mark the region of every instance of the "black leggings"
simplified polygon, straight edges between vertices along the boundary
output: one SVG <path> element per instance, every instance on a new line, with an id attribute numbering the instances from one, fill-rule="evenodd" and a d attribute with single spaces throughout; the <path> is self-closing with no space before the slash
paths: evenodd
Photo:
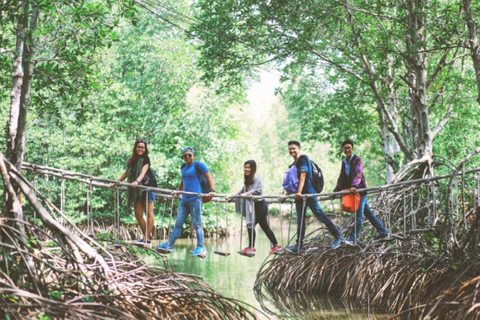
<path id="1" fill-rule="evenodd" d="M 256 223 L 260 224 L 261 227 L 272 244 L 274 245 L 278 244 L 275 236 L 268 223 L 267 218 L 268 210 L 268 206 L 267 201 L 263 200 L 259 202 L 255 202 L 255 220 L 252 228 L 252 224 L 247 224 L 247 228 L 249 239 L 249 247 L 253 248 L 255 245 L 256 234 L 255 229 Z"/>

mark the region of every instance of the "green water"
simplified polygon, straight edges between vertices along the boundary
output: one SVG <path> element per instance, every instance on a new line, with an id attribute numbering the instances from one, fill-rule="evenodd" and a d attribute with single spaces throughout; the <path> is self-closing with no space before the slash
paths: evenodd
<path id="1" fill-rule="evenodd" d="M 207 257 L 203 259 L 191 256 L 190 251 L 196 247 L 196 239 L 178 239 L 175 244 L 175 249 L 168 257 L 172 271 L 193 274 L 201 276 L 210 286 L 223 295 L 243 301 L 266 313 L 259 313 L 259 318 L 286 319 L 388 319 L 386 315 L 355 312 L 351 311 L 341 302 L 317 296 L 302 296 L 296 293 L 289 296 L 275 297 L 274 301 L 264 300 L 264 309 L 256 298 L 253 290 L 256 274 L 265 259 L 272 259 L 268 254 L 271 245 L 261 229 L 257 226 L 256 256 L 251 258 L 240 255 L 236 252 L 240 250 L 240 235 L 232 236 L 221 239 L 217 242 L 211 238 L 205 239 L 205 246 L 207 250 Z M 272 229 L 280 242 L 280 232 L 278 226 Z M 214 251 L 229 252 L 229 256 L 214 255 Z M 243 247 L 247 246 L 247 237 L 243 235 Z M 287 231 L 283 229 L 284 237 L 284 243 L 286 245 Z M 296 230 L 294 225 L 291 230 Z"/>

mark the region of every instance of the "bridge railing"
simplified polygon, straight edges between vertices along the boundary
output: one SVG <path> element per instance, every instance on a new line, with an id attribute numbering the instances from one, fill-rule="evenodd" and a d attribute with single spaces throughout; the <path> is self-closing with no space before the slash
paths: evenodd
<path id="1" fill-rule="evenodd" d="M 471 210 L 478 207 L 480 199 L 480 168 L 458 172 L 456 175 L 448 174 L 357 190 L 359 192 L 366 191 L 368 195 L 368 201 L 370 205 L 390 232 L 407 234 L 422 232 L 434 228 L 442 219 L 446 210 L 453 213 L 455 219 L 465 230 Z M 34 175 L 35 179 L 39 175 L 56 178 L 60 183 L 60 212 L 65 213 L 66 188 L 65 181 L 75 181 L 86 185 L 86 200 L 84 208 L 87 218 L 88 227 L 93 230 L 93 215 L 92 200 L 95 189 L 107 189 L 112 182 L 116 185 L 112 188 L 114 205 L 113 210 L 114 217 L 113 222 L 116 236 L 119 237 L 121 200 L 120 193 L 126 191 L 130 184 L 100 177 L 34 164 L 24 163 L 22 169 Z M 336 217 L 344 232 L 353 224 L 353 214 L 346 214 L 341 212 L 340 199 L 342 195 L 351 193 L 349 191 L 302 195 L 304 199 L 316 196 L 328 212 Z M 163 214 L 162 223 L 166 216 L 168 202 L 170 204 L 168 229 L 170 228 L 174 206 L 174 194 L 194 194 L 200 197 L 207 195 L 203 194 L 160 188 L 155 188 L 138 185 L 137 188 L 155 192 L 163 206 Z M 265 199 L 271 203 L 293 202 L 293 195 L 264 195 L 248 197 L 256 200 Z M 216 194 L 214 198 L 215 202 L 225 202 L 227 198 L 234 198 L 238 196 L 230 194 Z M 452 178 L 454 182 L 453 192 L 447 192 L 448 184 Z M 449 194 L 451 199 L 443 198 L 445 194 Z M 168 230 L 163 230 L 163 238 Z M 319 231 L 325 233 L 322 226 Z M 290 205 L 291 211 L 294 206 Z"/>

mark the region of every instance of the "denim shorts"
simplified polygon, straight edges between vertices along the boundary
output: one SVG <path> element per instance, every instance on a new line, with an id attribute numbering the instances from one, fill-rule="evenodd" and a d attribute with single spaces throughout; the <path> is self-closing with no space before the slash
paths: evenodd
<path id="1" fill-rule="evenodd" d="M 155 200 L 155 193 L 153 191 L 149 191 L 148 194 L 148 202 L 154 202 Z M 135 201 L 135 203 L 140 202 L 145 202 L 145 191 L 143 191 L 141 196 L 138 197 Z"/>

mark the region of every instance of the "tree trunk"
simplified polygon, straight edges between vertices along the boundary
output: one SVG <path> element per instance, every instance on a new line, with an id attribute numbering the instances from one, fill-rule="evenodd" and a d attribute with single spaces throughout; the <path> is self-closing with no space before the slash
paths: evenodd
<path id="1" fill-rule="evenodd" d="M 35 41 L 33 35 L 37 28 L 37 25 L 40 12 L 38 6 L 34 6 L 32 10 L 32 14 L 29 28 L 27 36 L 28 40 L 25 46 L 23 63 L 24 77 L 21 94 L 20 105 L 20 110 L 19 114 L 17 132 L 15 140 L 15 148 L 13 152 L 11 161 L 20 172 L 21 169 L 25 145 L 25 139 L 27 116 L 31 92 L 31 83 L 34 71 L 35 47 Z"/>
<path id="2" fill-rule="evenodd" d="M 395 141 L 388 130 L 386 123 L 382 119 L 382 137 L 384 148 L 385 159 L 386 171 L 386 184 L 390 181 L 393 176 L 395 172 L 394 159 L 393 161 L 394 155 L 394 150 L 393 145 Z"/>
<path id="3" fill-rule="evenodd" d="M 18 130 L 18 122 L 20 114 L 21 97 L 24 74 L 22 69 L 25 43 L 25 35 L 27 31 L 27 20 L 28 4 L 25 2 L 21 2 L 19 6 L 21 13 L 16 28 L 16 44 L 13 63 L 12 84 L 12 90 L 10 95 L 11 99 L 9 120 L 7 126 L 7 143 L 6 158 L 11 160 L 15 148 L 16 138 Z"/>
<path id="4" fill-rule="evenodd" d="M 25 227 L 25 220 L 21 203 L 16 194 L 10 181 L 7 169 L 5 165 L 3 155 L 0 153 L 0 176 L 2 177 L 7 197 L 6 196 L 7 205 L 5 206 L 11 209 L 5 213 L 5 217 L 12 218 L 8 223 L 18 231 L 20 239 L 22 243 L 27 243 L 27 239 Z M 28 274 L 35 289 L 38 295 L 42 293 L 40 281 L 38 272 L 32 257 L 28 254 L 21 253 L 20 247 L 13 239 L 2 232 L 2 242 L 10 244 L 15 247 L 15 251 L 19 252 L 23 259 L 25 266 L 28 270 Z"/>
<path id="5" fill-rule="evenodd" d="M 398 128 L 398 116 L 395 104 L 395 98 L 393 80 L 393 76 L 391 70 L 391 61 L 387 57 L 387 63 L 389 63 L 389 73 L 386 81 L 379 81 L 378 76 L 375 72 L 363 51 L 362 45 L 360 40 L 361 35 L 357 30 L 348 0 L 346 0 L 345 5 L 347 17 L 347 22 L 350 26 L 354 39 L 355 46 L 358 50 L 360 59 L 364 69 L 365 74 L 369 80 L 365 82 L 371 89 L 375 97 L 377 104 L 376 108 L 381 122 L 382 137 L 385 147 L 385 158 L 387 161 L 387 182 L 391 177 L 394 171 L 390 164 L 392 163 L 387 160 L 392 159 L 393 146 L 397 151 L 399 147 L 407 159 L 412 160 L 412 153 L 403 139 Z M 387 87 L 389 94 L 390 102 L 390 107 L 386 103 L 379 87 L 378 81 L 382 85 Z"/>
<path id="6" fill-rule="evenodd" d="M 427 69 L 425 23 L 424 21 L 425 17 L 423 10 L 425 3 L 420 0 L 410 0 L 405 9 L 409 27 L 409 41 L 408 41 L 410 53 L 408 67 L 410 67 L 411 77 L 410 112 L 411 110 L 413 137 L 413 150 L 415 159 L 427 159 L 431 158 L 432 152 L 433 140 L 429 120 L 429 109 L 427 103 Z"/>
<path id="7" fill-rule="evenodd" d="M 469 34 L 469 41 L 472 59 L 476 77 L 477 87 L 477 101 L 480 105 L 480 48 L 478 40 L 477 29 L 472 13 L 471 4 L 471 0 L 463 0 L 463 9 L 465 12 L 465 22 L 467 26 Z"/>
<path id="8" fill-rule="evenodd" d="M 384 144 L 384 148 L 386 167 L 386 184 L 391 180 L 395 173 L 395 165 L 394 160 L 395 156 L 400 150 L 398 143 L 393 134 L 388 130 L 388 123 L 382 120 L 382 135 Z M 392 59 L 389 54 L 387 57 L 387 67 L 388 65 L 387 73 L 386 82 L 388 89 L 388 93 L 389 111 L 394 122 L 397 123 L 398 119 L 397 105 L 396 94 L 394 84 L 394 79 L 392 69 Z"/>

